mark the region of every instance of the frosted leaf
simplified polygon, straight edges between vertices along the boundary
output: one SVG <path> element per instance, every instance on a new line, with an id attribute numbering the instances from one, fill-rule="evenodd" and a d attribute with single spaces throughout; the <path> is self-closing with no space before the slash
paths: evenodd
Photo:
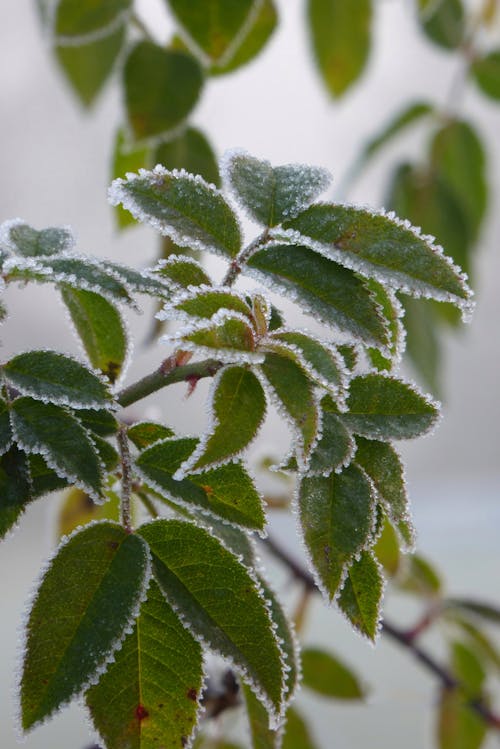
<path id="1" fill-rule="evenodd" d="M 162 299 L 169 299 L 172 294 L 172 286 L 167 281 L 153 273 L 145 270 L 141 271 L 137 271 L 127 266 L 109 261 L 102 261 L 102 266 L 106 269 L 110 270 L 113 274 L 120 278 L 130 291 L 145 294 Z"/>
<path id="2" fill-rule="evenodd" d="M 192 286 L 198 287 L 205 285 L 210 286 L 211 284 L 209 277 L 199 262 L 193 258 L 186 255 L 170 255 L 168 258 L 160 260 L 157 266 L 153 269 L 153 273 L 165 277 L 175 288 L 188 288 Z"/>
<path id="3" fill-rule="evenodd" d="M 221 162 L 221 172 L 224 180 L 230 186 L 238 201 L 252 219 L 266 226 L 273 227 L 288 219 L 293 218 L 302 211 L 320 194 L 330 185 L 331 176 L 326 169 L 295 164 L 274 167 L 267 161 L 261 161 L 240 150 L 233 150 L 225 153 Z"/>
<path id="4" fill-rule="evenodd" d="M 264 355 L 256 350 L 255 332 L 249 324 L 249 319 L 240 314 L 222 309 L 213 316 L 209 323 L 202 321 L 184 328 L 172 335 L 162 336 L 161 341 L 173 344 L 178 348 L 210 356 L 215 356 L 222 361 L 238 363 L 252 363 L 257 364 L 263 361 Z"/>
<path id="5" fill-rule="evenodd" d="M 215 467 L 232 461 L 242 453 L 254 439 L 266 414 L 266 400 L 264 391 L 259 380 L 253 372 L 243 366 L 228 366 L 220 369 L 213 380 L 209 397 L 210 411 L 208 427 L 198 446 L 173 477 L 179 481 L 191 472 L 197 472 L 208 467 Z"/>
<path id="6" fill-rule="evenodd" d="M 243 295 L 236 292 L 230 291 L 226 288 L 202 285 L 195 289 L 188 289 L 173 297 L 171 301 L 156 317 L 161 320 L 167 320 L 177 316 L 183 319 L 197 318 L 202 319 L 210 319 L 221 310 L 228 310 L 236 312 L 246 317 L 249 323 L 251 316 L 251 309 Z"/>
<path id="7" fill-rule="evenodd" d="M 49 256 L 72 251 L 75 245 L 75 238 L 72 231 L 69 227 L 53 227 L 41 230 L 35 230 L 20 219 L 5 221 L 0 227 L 0 244 L 17 254 L 28 257 Z"/>
<path id="8" fill-rule="evenodd" d="M 424 235 L 407 221 L 399 220 L 393 213 L 375 212 L 346 205 L 326 204 L 317 204 L 310 207 L 296 218 L 287 223 L 288 227 L 300 232 L 317 252 L 367 277 L 372 278 L 406 294 L 449 302 L 460 308 L 465 319 L 472 312 L 472 293 L 466 282 L 466 277 L 443 252 L 442 248 L 434 244 L 433 238 Z"/>
<path id="9" fill-rule="evenodd" d="M 350 566 L 343 586 L 337 599 L 337 603 L 340 610 L 346 617 L 355 630 L 373 642 L 375 642 L 381 630 L 382 622 L 382 604 L 385 585 L 385 581 L 381 566 L 371 552 L 364 550 Z"/>
<path id="10" fill-rule="evenodd" d="M 375 516 L 376 502 L 372 485 L 365 472 L 353 464 L 339 473 L 333 473 L 327 477 L 302 477 L 299 489 L 299 520 L 317 584 L 328 602 L 332 602 L 345 580 L 349 565 L 353 563 L 361 551 L 372 544 Z"/>
<path id="11" fill-rule="evenodd" d="M 140 170 L 138 174 L 129 174 L 126 179 L 114 180 L 109 191 L 109 199 L 112 205 L 122 204 L 137 220 L 149 224 L 161 234 L 170 237 L 177 245 L 195 250 L 209 251 L 227 257 L 235 257 L 241 248 L 241 232 L 237 218 L 219 190 L 206 182 L 199 176 L 194 176 L 182 170 L 169 171 L 158 164 L 153 171 Z"/>
<path id="12" fill-rule="evenodd" d="M 378 305 L 381 313 L 385 320 L 388 333 L 389 342 L 386 353 L 370 347 L 367 352 L 372 365 L 379 371 L 395 372 L 399 367 L 406 344 L 406 332 L 403 322 L 404 310 L 401 303 L 392 289 L 386 288 L 379 283 L 370 279 L 365 282 L 374 300 Z"/>

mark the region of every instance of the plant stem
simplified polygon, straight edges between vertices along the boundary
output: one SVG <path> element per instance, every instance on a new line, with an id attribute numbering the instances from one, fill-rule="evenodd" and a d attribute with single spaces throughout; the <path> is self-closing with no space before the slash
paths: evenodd
<path id="1" fill-rule="evenodd" d="M 213 376 L 223 366 L 221 362 L 211 359 L 185 365 L 172 364 L 172 357 L 168 358 L 156 371 L 148 375 L 119 392 L 116 399 L 119 405 L 126 407 L 131 405 L 166 386 L 183 381 L 187 382 Z"/>
<path id="2" fill-rule="evenodd" d="M 156 40 L 144 22 L 136 12 L 133 12 L 130 17 L 131 24 L 135 26 L 147 40 L 156 44 Z"/>
<path id="3" fill-rule="evenodd" d="M 400 629 L 385 618 L 382 625 L 382 633 L 402 646 L 429 671 L 437 677 L 444 689 L 453 690 L 466 689 L 461 681 L 457 679 L 445 668 L 438 663 L 431 654 L 415 643 L 410 634 Z M 304 585 L 306 590 L 318 592 L 312 576 L 287 552 L 269 536 L 263 543 L 268 550 L 290 570 L 294 577 Z M 489 727 L 500 732 L 500 716 L 493 713 L 482 698 L 470 699 L 467 703 L 470 709 L 480 716 Z"/>
<path id="4" fill-rule="evenodd" d="M 255 251 L 263 244 L 267 241 L 269 234 L 269 230 L 267 229 L 261 234 L 239 253 L 236 258 L 232 261 L 225 276 L 222 281 L 222 286 L 232 286 L 242 270 L 244 265 Z"/>
<path id="5" fill-rule="evenodd" d="M 128 533 L 132 532 L 131 506 L 132 478 L 131 460 L 126 425 L 121 425 L 117 433 L 117 440 L 120 454 L 122 471 L 121 501 L 120 506 L 121 523 Z"/>

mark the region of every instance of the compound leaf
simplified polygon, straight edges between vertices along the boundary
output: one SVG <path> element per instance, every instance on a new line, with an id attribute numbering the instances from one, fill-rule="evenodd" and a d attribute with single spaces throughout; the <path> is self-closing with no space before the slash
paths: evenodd
<path id="1" fill-rule="evenodd" d="M 202 655 L 200 646 L 183 626 L 154 581 L 149 588 L 147 600 L 143 604 L 133 632 L 127 636 L 114 660 L 97 684 L 89 689 L 86 695 L 86 701 L 93 723 L 109 749 L 121 749 L 126 746 L 148 749 L 168 744 L 181 746 L 192 733 L 197 721 L 202 683 Z"/>
<path id="2" fill-rule="evenodd" d="M 149 579 L 150 569 L 146 544 L 140 537 L 126 533 L 124 529 L 110 522 L 101 522 L 86 527 L 61 545 L 44 575 L 38 590 L 28 619 L 21 689 L 22 727 L 27 730 L 51 715 L 59 707 L 80 693 L 104 666 L 119 646 L 126 630 L 136 616 L 140 601 Z"/>

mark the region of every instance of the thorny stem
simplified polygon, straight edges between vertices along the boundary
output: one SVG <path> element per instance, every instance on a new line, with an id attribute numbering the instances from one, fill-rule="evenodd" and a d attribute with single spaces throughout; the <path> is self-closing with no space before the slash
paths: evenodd
<path id="1" fill-rule="evenodd" d="M 195 380 L 214 376 L 223 365 L 215 359 L 209 359 L 190 364 L 177 364 L 175 357 L 168 357 L 157 370 L 120 391 L 117 396 L 117 403 L 123 407 L 129 406 L 144 398 L 168 385 L 181 382 L 191 382 Z"/>
<path id="2" fill-rule="evenodd" d="M 267 229 L 261 234 L 239 253 L 232 261 L 225 276 L 222 281 L 222 286 L 232 286 L 242 270 L 244 265 L 258 248 L 267 241 L 269 234 L 269 230 Z"/>
<path id="3" fill-rule="evenodd" d="M 404 632 L 385 618 L 382 624 L 382 633 L 402 646 L 429 671 L 439 679 L 443 688 L 449 690 L 466 689 L 461 681 L 457 679 L 445 668 L 438 663 L 431 654 L 414 642 L 413 632 Z M 263 543 L 273 556 L 282 562 L 291 572 L 295 578 L 301 582 L 308 591 L 317 591 L 313 577 L 280 546 L 269 536 Z M 500 731 L 500 716 L 492 712 L 482 698 L 468 700 L 469 708 L 479 715 L 490 728 Z"/>
<path id="4" fill-rule="evenodd" d="M 126 425 L 121 425 L 117 433 L 117 439 L 120 455 L 122 472 L 120 513 L 122 525 L 128 533 L 132 533 L 131 505 L 132 483 L 132 473 L 131 460 Z"/>

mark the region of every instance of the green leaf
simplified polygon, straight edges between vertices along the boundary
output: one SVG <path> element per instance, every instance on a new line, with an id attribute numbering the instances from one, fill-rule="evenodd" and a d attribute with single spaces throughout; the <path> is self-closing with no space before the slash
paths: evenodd
<path id="1" fill-rule="evenodd" d="M 483 56 L 479 56 L 474 59 L 471 68 L 471 73 L 473 78 L 481 91 L 489 97 L 495 100 L 500 100 L 500 50 L 496 49 Z"/>
<path id="2" fill-rule="evenodd" d="M 148 223 L 161 234 L 170 237 L 178 246 L 214 252 L 224 256 L 235 257 L 241 248 L 241 236 L 239 224 L 236 216 L 220 192 L 200 178 L 181 172 L 169 172 L 160 167 L 150 172 L 142 172 L 138 175 L 130 175 L 124 180 L 114 180 L 110 190 L 110 200 L 113 205 L 121 204 L 138 220 Z"/>
<path id="3" fill-rule="evenodd" d="M 437 572 L 430 562 L 418 554 L 413 554 L 405 558 L 405 563 L 403 573 L 398 579 L 397 584 L 400 589 L 406 592 L 425 597 L 437 597 L 441 592 L 442 588 L 442 584 Z"/>
<path id="4" fill-rule="evenodd" d="M 382 529 L 373 548 L 375 556 L 387 574 L 392 578 L 399 572 L 401 564 L 401 556 L 399 546 L 399 539 L 394 528 L 389 522 L 386 517 L 382 517 Z"/>
<path id="5" fill-rule="evenodd" d="M 298 644 L 295 633 L 279 601 L 270 586 L 260 574 L 259 581 L 263 594 L 267 601 L 270 614 L 276 628 L 276 633 L 280 641 L 283 652 L 287 662 L 288 670 L 285 674 L 286 686 L 287 690 L 286 693 L 287 701 L 290 702 L 294 696 L 299 685 L 300 653 Z"/>
<path id="6" fill-rule="evenodd" d="M 117 468 L 120 461 L 120 457 L 116 449 L 106 440 L 101 438 L 96 435 L 92 435 L 92 441 L 95 447 L 100 461 L 103 467 L 106 472 L 112 472 Z"/>
<path id="7" fill-rule="evenodd" d="M 254 14 L 257 4 L 252 0 L 240 0 L 236 4 L 230 0 L 206 0 L 202 3 L 194 3 L 189 0 L 168 0 L 168 4 L 188 37 L 191 44 L 197 51 L 204 61 L 209 62 L 224 61 L 231 58 L 233 51 L 244 32 L 245 25 L 252 23 Z"/>
<path id="8" fill-rule="evenodd" d="M 289 708 L 287 712 L 287 718 L 283 736 L 282 749 L 317 749 L 312 739 L 307 726 L 305 722 L 298 712 L 293 708 Z"/>
<path id="9" fill-rule="evenodd" d="M 12 427 L 11 429 L 9 410 L 6 402 L 0 398 L 0 455 L 4 454 L 8 451 L 12 444 L 13 440 Z"/>
<path id="10" fill-rule="evenodd" d="M 466 635 L 468 641 L 471 645 L 476 653 L 481 657 L 483 663 L 489 668 L 493 666 L 496 672 L 500 671 L 500 653 L 495 642 L 478 627 L 466 618 L 462 616 L 455 610 L 446 607 L 444 613 L 447 619 L 459 626 Z"/>
<path id="11" fill-rule="evenodd" d="M 280 739 L 279 732 L 269 727 L 269 717 L 266 709 L 260 701 L 256 697 L 251 689 L 244 684 L 242 689 L 248 720 L 250 732 L 250 741 L 252 749 L 278 749 L 280 744 Z"/>
<path id="12" fill-rule="evenodd" d="M 37 231 L 20 220 L 14 220 L 3 223 L 2 228 L 6 235 L 1 238 L 8 248 L 15 253 L 25 257 L 32 257 L 49 256 L 72 250 L 76 241 L 70 229 L 63 227 L 52 227 Z"/>
<path id="13" fill-rule="evenodd" d="M 292 330 L 278 330 L 272 335 L 271 340 L 277 340 L 286 344 L 294 354 L 299 356 L 303 368 L 309 376 L 325 389 L 330 390 L 337 394 L 343 384 L 344 374 L 344 363 L 337 351 L 333 346 L 325 342 L 321 342 L 308 334 Z"/>
<path id="14" fill-rule="evenodd" d="M 206 182 L 211 183 L 218 187 L 220 186 L 220 176 L 217 161 L 211 146 L 205 135 L 198 129 L 188 127 L 184 132 L 171 140 L 162 142 L 157 146 L 154 156 L 154 164 L 161 164 L 168 170 L 183 169 L 192 174 L 201 175 Z"/>
<path id="15" fill-rule="evenodd" d="M 120 20 L 125 18 L 131 4 L 131 0 L 107 0 L 103 2 L 96 0 L 58 0 L 55 8 L 54 29 L 55 36 L 59 42 L 65 42 L 69 44 L 82 43 L 90 38 L 110 33 Z"/>
<path id="16" fill-rule="evenodd" d="M 341 0 L 308 0 L 308 18 L 314 57 L 324 84 L 331 95 L 337 97 L 345 93 L 364 71 L 369 56 L 371 45 L 372 4 L 370 0 L 357 0 L 355 5 L 347 4 Z"/>
<path id="17" fill-rule="evenodd" d="M 201 355 L 215 356 L 222 361 L 240 363 L 244 361 L 257 363 L 262 361 L 262 354 L 255 352 L 256 345 L 255 332 L 248 322 L 238 314 L 221 310 L 210 322 L 205 325 L 198 324 L 184 328 L 171 336 L 165 336 L 163 340 L 168 340 L 183 350 L 192 351 Z"/>
<path id="18" fill-rule="evenodd" d="M 174 299 L 171 306 L 168 311 L 169 316 L 171 308 L 174 311 L 184 313 L 183 317 L 192 317 L 200 319 L 209 319 L 221 309 L 235 311 L 245 316 L 250 320 L 252 311 L 250 307 L 244 299 L 236 293 L 222 288 L 201 287 L 201 289 L 191 290 L 181 294 L 178 301 Z"/>
<path id="19" fill-rule="evenodd" d="M 46 402 L 70 406 L 74 409 L 83 408 L 92 408 L 97 409 L 109 405 L 111 398 L 104 383 L 91 371 L 74 359 L 54 351 L 42 350 L 23 353 L 9 360 L 2 368 L 4 377 L 20 392 Z"/>
<path id="20" fill-rule="evenodd" d="M 58 520 L 57 529 L 58 537 L 61 538 L 70 534 L 80 526 L 84 526 L 88 524 L 92 521 L 103 520 L 109 520 L 118 522 L 120 514 L 120 503 L 118 494 L 113 494 L 103 505 L 96 505 L 86 493 L 79 489 L 71 489 L 66 492 L 63 500 L 58 510 Z"/>
<path id="21" fill-rule="evenodd" d="M 78 419 L 84 427 L 101 437 L 106 437 L 114 435 L 118 430 L 118 423 L 115 417 L 109 410 L 104 410 L 82 409 L 78 411 Z"/>
<path id="22" fill-rule="evenodd" d="M 224 64 L 216 63 L 210 68 L 210 75 L 215 76 L 231 73 L 254 59 L 263 49 L 278 26 L 278 15 L 273 0 L 263 0 L 260 4 L 260 8 L 257 16 L 255 20 L 232 56 L 228 62 Z"/>
<path id="23" fill-rule="evenodd" d="M 359 359 L 359 351 L 357 347 L 349 344 L 342 344 L 337 346 L 337 349 L 343 358 L 345 365 L 349 371 L 353 371 L 356 367 Z"/>
<path id="24" fill-rule="evenodd" d="M 61 477 L 86 491 L 94 498 L 99 499 L 102 489 L 102 470 L 95 449 L 86 431 L 72 415 L 62 407 L 34 400 L 28 397 L 22 397 L 15 400 L 12 406 L 12 425 L 16 440 L 25 452 L 41 455 L 50 467 Z"/>
<path id="25" fill-rule="evenodd" d="M 23 729 L 26 731 L 42 721 L 72 698 L 77 696 L 102 669 L 119 647 L 127 628 L 135 618 L 140 601 L 149 579 L 150 569 L 146 544 L 140 537 L 126 533 L 124 529 L 108 521 L 88 526 L 61 545 L 41 581 L 30 613 L 26 631 L 26 646 L 21 684 L 21 713 Z"/>
<path id="26" fill-rule="evenodd" d="M 125 325 L 120 313 L 116 308 L 102 296 L 90 291 L 73 289 L 62 287 L 61 292 L 63 301 L 68 309 L 73 323 L 92 366 L 98 369 L 113 383 L 117 380 L 121 373 L 127 354 L 127 335 Z"/>
<path id="27" fill-rule="evenodd" d="M 149 588 L 147 600 L 143 603 L 134 631 L 126 638 L 114 661 L 103 675 L 96 686 L 91 687 L 86 694 L 86 702 L 94 725 L 109 749 L 121 749 L 126 746 L 148 749 L 165 745 L 185 745 L 195 728 L 200 707 L 200 696 L 202 685 L 202 653 L 199 645 L 181 623 L 154 581 Z"/>
<path id="28" fill-rule="evenodd" d="M 434 395 L 439 396 L 441 389 L 441 359 L 440 342 L 438 332 L 438 322 L 436 318 L 436 310 L 433 303 L 427 300 L 416 300 L 406 297 L 403 304 L 405 311 L 404 319 L 406 331 L 406 353 L 417 373 L 426 386 L 431 390 Z"/>
<path id="29" fill-rule="evenodd" d="M 112 161 L 112 179 L 125 177 L 128 172 L 137 172 L 142 168 L 149 168 L 151 159 L 151 149 L 146 145 L 137 144 L 128 142 L 126 132 L 124 128 L 119 128 L 116 133 Z M 115 207 L 115 218 L 118 229 L 124 229 L 136 223 L 131 214 L 120 206 Z"/>
<path id="30" fill-rule="evenodd" d="M 196 104 L 202 89 L 204 78 L 202 69 L 194 57 L 183 52 L 165 49 L 149 41 L 140 41 L 130 51 L 125 62 L 124 71 L 124 90 L 127 118 L 134 135 L 138 140 L 167 134 L 182 124 Z"/>
<path id="31" fill-rule="evenodd" d="M 273 227 L 295 216 L 306 207 L 329 186 L 332 177 L 325 169 L 296 164 L 274 167 L 267 161 L 260 160 L 241 150 L 226 152 L 223 160 L 225 177 L 235 196 L 252 219 L 267 227 Z"/>
<path id="32" fill-rule="evenodd" d="M 221 462 L 227 462 L 242 452 L 254 438 L 261 425 L 266 412 L 266 398 L 260 381 L 251 371 L 243 367 L 229 366 L 220 370 L 214 379 L 211 398 L 213 428 L 201 440 L 198 447 L 184 465 L 176 478 L 183 478 L 188 472 L 202 469 Z"/>
<path id="33" fill-rule="evenodd" d="M 463 5 L 461 0 L 418 0 L 420 21 L 424 32 L 432 42 L 446 49 L 452 50 L 459 47 L 464 38 L 466 18 Z"/>
<path id="34" fill-rule="evenodd" d="M 171 255 L 163 261 L 153 270 L 159 275 L 168 279 L 174 285 L 182 289 L 186 289 L 190 286 L 202 286 L 211 284 L 210 278 L 199 263 L 193 258 L 182 255 Z"/>
<path id="35" fill-rule="evenodd" d="M 459 271 L 426 236 L 407 226 L 391 214 L 374 214 L 367 210 L 332 204 L 319 204 L 312 206 L 285 225 L 313 240 L 314 248 L 329 258 L 365 275 L 371 277 L 407 294 L 451 302 L 464 309 L 470 307 L 470 291 Z"/>
<path id="36" fill-rule="evenodd" d="M 404 163 L 394 172 L 387 202 L 397 213 L 437 239 L 456 262 L 461 264 L 466 272 L 469 270 L 469 250 L 471 238 L 471 229 L 468 224 L 466 215 L 455 194 L 444 177 L 435 169 L 420 169 Z"/>
<path id="37" fill-rule="evenodd" d="M 451 659 L 452 669 L 454 674 L 464 687 L 464 691 L 471 699 L 480 697 L 486 678 L 486 673 L 481 661 L 473 650 L 468 646 L 462 642 L 458 641 L 451 642 Z"/>
<path id="38" fill-rule="evenodd" d="M 129 438 L 139 450 L 146 448 L 157 442 L 174 436 L 174 432 L 170 428 L 158 423 L 146 421 L 142 421 L 135 424 L 129 428 L 127 433 Z"/>
<path id="39" fill-rule="evenodd" d="M 125 41 L 125 26 L 121 25 L 112 33 L 83 45 L 55 46 L 55 54 L 59 65 L 79 100 L 85 107 L 90 107 L 95 101 L 114 69 Z"/>
<path id="40" fill-rule="evenodd" d="M 439 412 L 436 404 L 419 393 L 414 386 L 395 378 L 376 373 L 365 374 L 351 379 L 349 395 L 347 401 L 348 411 L 340 416 L 344 424 L 355 433 L 371 439 L 388 440 L 410 439 L 424 434 L 434 427 L 439 417 Z"/>
<path id="41" fill-rule="evenodd" d="M 352 437 L 336 413 L 329 411 L 332 401 L 327 397 L 320 402 L 323 414 L 322 421 L 321 438 L 313 449 L 307 471 L 308 475 L 318 475 L 327 476 L 340 468 L 349 464 L 355 452 L 356 446 Z"/>
<path id="42" fill-rule="evenodd" d="M 472 242 L 477 239 L 486 212 L 488 200 L 488 186 L 486 174 L 486 154 L 479 135 L 467 121 L 452 121 L 437 131 L 431 143 L 431 158 L 433 167 L 437 170 L 453 194 L 460 207 L 460 211 L 466 216 L 467 235 Z M 452 247 L 446 246 L 444 236 L 442 241 L 447 250 L 457 261 L 461 262 L 460 256 L 456 257 Z M 437 234 L 440 241 L 441 237 Z"/>
<path id="43" fill-rule="evenodd" d="M 16 523 L 28 503 L 32 499 L 25 454 L 14 446 L 7 452 L 0 457 L 0 539 L 3 539 Z"/>
<path id="44" fill-rule="evenodd" d="M 390 372 L 398 368 L 405 347 L 406 335 L 402 320 L 404 313 L 403 308 L 395 293 L 372 279 L 368 279 L 365 283 L 370 292 L 375 303 L 379 305 L 380 312 L 385 319 L 389 342 L 386 353 L 382 353 L 379 349 L 371 347 L 367 351 L 371 363 L 377 370 Z"/>
<path id="45" fill-rule="evenodd" d="M 483 744 L 487 731 L 487 725 L 483 718 L 473 711 L 467 703 L 467 699 L 455 690 L 443 690 L 439 706 L 437 727 L 437 741 L 439 749 L 479 749 Z"/>
<path id="46" fill-rule="evenodd" d="M 373 532 L 375 504 L 370 483 L 366 475 L 359 467 L 352 464 L 340 473 L 333 473 L 327 477 L 302 477 L 299 488 L 299 514 L 301 527 L 318 586 L 327 600 L 332 601 L 343 582 L 347 568 L 367 545 L 370 541 Z"/>
<path id="47" fill-rule="evenodd" d="M 29 473 L 32 497 L 35 498 L 42 496 L 54 491 L 58 491 L 67 487 L 68 481 L 50 468 L 45 460 L 41 455 L 35 454 L 31 454 L 28 458 Z"/>
<path id="48" fill-rule="evenodd" d="M 231 659 L 235 667 L 264 703 L 273 721 L 278 720 L 283 706 L 284 674 L 283 657 L 272 629 L 268 610 L 255 582 L 244 567 L 214 538 L 204 530 L 188 523 L 171 520 L 159 520 L 142 527 L 139 532 L 146 540 L 152 552 L 154 569 L 159 585 L 173 607 L 193 633 L 213 650 Z"/>
<path id="49" fill-rule="evenodd" d="M 184 438 L 175 440 L 164 440 L 153 445 L 142 452 L 136 461 L 136 465 L 143 479 L 162 496 L 174 502 L 179 502 L 189 510 L 193 506 L 238 525 L 252 529 L 263 530 L 265 520 L 260 497 L 250 477 L 240 463 L 233 463 L 189 476 L 179 481 L 174 480 L 173 476 L 194 451 L 197 445 L 197 439 Z"/>
<path id="50" fill-rule="evenodd" d="M 337 602 L 339 607 L 355 629 L 374 642 L 378 633 L 381 614 L 381 606 L 384 587 L 384 582 L 379 565 L 371 553 L 364 551 L 360 556 L 351 566 Z"/>
<path id="51" fill-rule="evenodd" d="M 279 408 L 290 422 L 294 431 L 299 438 L 299 445 L 297 445 L 297 458 L 301 467 L 306 461 L 318 437 L 320 426 L 320 417 L 318 405 L 313 386 L 304 372 L 293 360 L 275 353 L 267 353 L 265 360 L 261 366 L 262 372 L 270 386 L 272 395 L 276 399 Z"/>
<path id="52" fill-rule="evenodd" d="M 57 285 L 97 292 L 113 302 L 134 304 L 122 280 L 117 278 L 115 273 L 103 267 L 100 263 L 89 257 L 81 257 L 66 255 L 47 258 L 38 257 L 34 264 L 30 261 L 20 261 L 9 269 L 9 280 L 34 281 L 42 283 L 53 283 Z"/>
<path id="53" fill-rule="evenodd" d="M 424 118 L 434 113 L 434 106 L 422 101 L 417 101 L 406 106 L 395 115 L 376 136 L 367 142 L 362 152 L 361 161 L 364 162 L 376 155 L 385 145 L 407 128 Z"/>
<path id="54" fill-rule="evenodd" d="M 377 491 L 378 498 L 382 505 L 389 519 L 394 525 L 407 548 L 411 548 L 414 543 L 414 532 L 411 522 L 408 497 L 403 464 L 398 454 L 392 445 L 374 440 L 368 440 L 361 437 L 357 437 L 356 461 L 365 471 L 371 479 Z"/>
<path id="55" fill-rule="evenodd" d="M 370 295 L 360 279 L 351 271 L 319 254 L 306 246 L 273 243 L 254 253 L 247 263 L 247 267 L 258 280 L 280 294 L 291 297 L 307 312 L 323 323 L 336 327 L 356 338 L 370 344 L 384 345 L 387 339 L 386 330 Z"/>
<path id="56" fill-rule="evenodd" d="M 316 648 L 305 648 L 302 652 L 302 669 L 304 686 L 324 696 L 337 699 L 352 700 L 362 699 L 365 695 L 365 691 L 356 675 L 332 654 Z"/>

